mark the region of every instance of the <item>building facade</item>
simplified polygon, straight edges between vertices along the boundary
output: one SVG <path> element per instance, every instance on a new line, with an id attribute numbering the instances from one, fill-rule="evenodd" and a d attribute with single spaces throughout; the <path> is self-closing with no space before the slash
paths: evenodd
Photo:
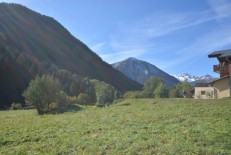
<path id="1" fill-rule="evenodd" d="M 219 64 L 218 65 L 214 65 L 213 68 L 214 72 L 220 74 L 220 78 L 216 80 L 209 83 L 210 86 L 214 88 L 214 98 L 224 98 L 231 97 L 231 49 L 229 50 L 217 51 L 212 53 L 207 56 L 210 58 L 217 58 L 219 62 Z"/>
<path id="2" fill-rule="evenodd" d="M 226 98 L 231 97 L 231 49 L 229 50 L 217 51 L 212 53 L 207 56 L 210 58 L 217 58 L 219 64 L 213 66 L 213 71 L 219 74 L 220 74 L 220 78 L 209 83 L 197 83 L 193 91 L 195 100 L 196 99 L 215 99 Z"/>
<path id="3" fill-rule="evenodd" d="M 215 98 L 215 89 L 212 87 L 195 87 L 194 92 L 195 90 L 194 94 L 194 98 L 197 99 L 211 99 Z"/>

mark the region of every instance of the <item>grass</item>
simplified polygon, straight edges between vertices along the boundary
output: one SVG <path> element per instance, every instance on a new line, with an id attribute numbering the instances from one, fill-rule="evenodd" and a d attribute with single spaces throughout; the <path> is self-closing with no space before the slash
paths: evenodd
<path id="1" fill-rule="evenodd" d="M 77 112 L 68 112 L 56 115 L 48 115 L 38 116 L 35 110 L 7 111 L 0 112 L 0 154 L 231 154 L 231 99 L 217 100 L 204 100 L 182 99 L 129 99 L 112 106 L 104 108 L 88 107 L 82 107 L 82 110 Z"/>

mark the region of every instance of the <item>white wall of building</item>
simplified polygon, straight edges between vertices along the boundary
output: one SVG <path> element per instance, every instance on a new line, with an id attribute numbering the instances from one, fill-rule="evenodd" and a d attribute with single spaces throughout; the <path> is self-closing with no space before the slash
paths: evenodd
<path id="1" fill-rule="evenodd" d="M 197 99 L 213 99 L 214 97 L 214 88 L 212 87 L 195 87 L 195 91 L 194 98 Z"/>

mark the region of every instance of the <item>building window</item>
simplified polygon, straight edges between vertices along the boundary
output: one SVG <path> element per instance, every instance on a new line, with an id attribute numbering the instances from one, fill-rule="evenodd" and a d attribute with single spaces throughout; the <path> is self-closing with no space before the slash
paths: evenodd
<path id="1" fill-rule="evenodd" d="M 205 95 L 205 91 L 201 91 L 201 95 Z"/>

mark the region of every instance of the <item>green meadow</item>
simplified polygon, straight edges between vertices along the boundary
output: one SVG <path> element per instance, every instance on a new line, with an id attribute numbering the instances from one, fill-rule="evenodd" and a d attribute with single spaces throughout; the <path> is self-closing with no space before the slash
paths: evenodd
<path id="1" fill-rule="evenodd" d="M 108 107 L 102 108 L 91 106 L 81 106 L 81 110 L 77 111 L 66 112 L 61 114 L 37 115 L 37 110 L 0 111 L 0 154 L 63 154 L 225 154 L 231 154 L 231 99 L 215 100 L 172 99 L 129 99 Z"/>

